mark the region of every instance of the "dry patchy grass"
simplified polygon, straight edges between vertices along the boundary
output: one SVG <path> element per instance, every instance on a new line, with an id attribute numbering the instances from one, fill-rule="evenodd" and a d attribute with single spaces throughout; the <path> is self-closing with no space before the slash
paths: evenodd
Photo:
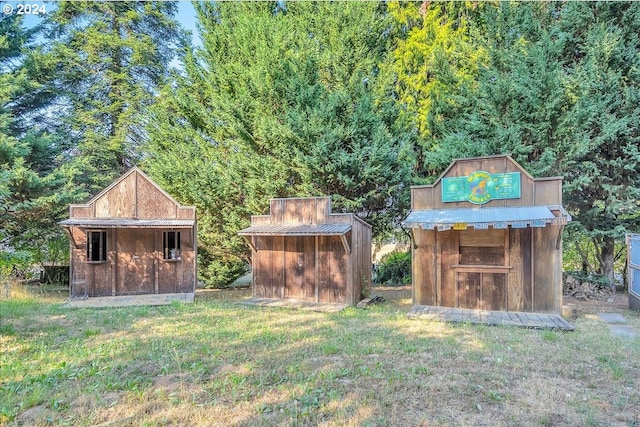
<path id="1" fill-rule="evenodd" d="M 243 306 L 233 302 L 250 296 L 248 290 L 206 292 L 197 296 L 195 304 L 96 310 L 61 309 L 62 297 L 26 294 L 11 300 L 0 300 L 0 425 L 197 426 L 305 426 L 446 425 L 497 426 L 631 426 L 640 424 L 638 379 L 640 375 L 640 340 L 614 337 L 595 315 L 597 308 L 581 311 L 573 333 L 406 320 L 411 299 L 408 287 L 373 288 L 387 299 L 387 303 L 363 311 L 353 308 L 334 314 Z M 620 309 L 632 327 L 640 333 L 640 315 Z"/>

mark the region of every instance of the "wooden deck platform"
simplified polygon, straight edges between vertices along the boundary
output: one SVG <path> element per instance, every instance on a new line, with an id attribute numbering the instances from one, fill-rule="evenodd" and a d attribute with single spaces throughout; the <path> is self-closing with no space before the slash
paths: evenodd
<path id="1" fill-rule="evenodd" d="M 192 303 L 194 300 L 194 293 L 171 293 L 169 294 L 126 295 L 118 296 L 95 297 L 83 298 L 73 298 L 66 302 L 62 307 L 69 308 L 108 308 L 117 307 L 140 306 L 149 306 L 168 305 L 175 301 L 183 303 Z"/>
<path id="2" fill-rule="evenodd" d="M 252 298 L 240 301 L 240 303 L 245 304 L 269 307 L 288 308 L 322 312 L 337 312 L 343 310 L 348 306 L 347 304 L 327 303 L 319 303 L 290 299 L 281 299 L 259 298 Z"/>
<path id="3" fill-rule="evenodd" d="M 476 324 L 513 326 L 538 329 L 554 329 L 566 331 L 571 331 L 576 330 L 574 326 L 559 315 L 538 313 L 530 313 L 506 311 L 495 311 L 466 309 L 420 305 L 414 305 L 408 313 L 406 317 L 413 319 Z"/>

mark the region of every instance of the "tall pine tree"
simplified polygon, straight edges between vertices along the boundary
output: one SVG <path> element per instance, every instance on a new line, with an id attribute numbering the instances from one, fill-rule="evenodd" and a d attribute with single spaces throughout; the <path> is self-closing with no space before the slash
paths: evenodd
<path id="1" fill-rule="evenodd" d="M 51 83 L 59 95 L 60 113 L 64 120 L 64 126 L 74 144 L 71 175 L 75 181 L 91 193 L 98 191 L 138 160 L 138 147 L 144 137 L 145 109 L 154 102 L 158 87 L 166 82 L 171 62 L 184 48 L 187 40 L 175 18 L 177 7 L 175 2 L 144 2 L 134 1 L 112 2 L 85 2 L 63 1 L 48 16 L 48 36 L 52 41 L 48 54 L 55 60 L 56 74 Z"/>
<path id="2" fill-rule="evenodd" d="M 66 247 L 66 240 L 55 223 L 64 213 L 69 202 L 76 201 L 78 194 L 75 188 L 68 183 L 61 170 L 65 157 L 66 144 L 63 136 L 50 133 L 53 128 L 48 126 L 48 119 L 56 95 L 47 85 L 52 69 L 35 41 L 39 26 L 29 29 L 24 28 L 22 16 L 3 14 L 0 18 L 0 223 L 0 243 L 8 243 L 12 248 L 29 250 L 34 260 L 40 262 L 59 261 L 60 247 Z"/>

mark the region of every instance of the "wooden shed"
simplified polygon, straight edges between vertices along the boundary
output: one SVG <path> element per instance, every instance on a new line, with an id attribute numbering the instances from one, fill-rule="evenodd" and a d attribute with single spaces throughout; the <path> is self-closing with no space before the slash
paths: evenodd
<path id="1" fill-rule="evenodd" d="M 433 185 L 415 186 L 411 188 L 411 211 L 403 225 L 411 230 L 413 242 L 412 256 L 413 304 L 420 305 L 489 310 L 560 314 L 562 306 L 562 234 L 564 226 L 571 218 L 562 205 L 562 177 L 534 178 L 508 155 L 455 160 Z"/>
<path id="2" fill-rule="evenodd" d="M 270 204 L 270 215 L 251 216 L 251 227 L 239 231 L 252 249 L 253 296 L 257 298 L 289 299 L 323 303 L 336 303 L 352 305 L 360 301 L 363 290 L 371 283 L 371 226 L 353 214 L 331 213 L 331 201 L 329 197 L 271 199 Z"/>
<path id="3" fill-rule="evenodd" d="M 182 206 L 156 184 L 139 169 L 134 167 L 93 198 L 86 204 L 70 206 L 70 218 L 59 223 L 67 231 L 71 245 L 70 267 L 71 297 L 89 297 L 146 294 L 195 293 L 196 282 L 196 263 L 197 249 L 195 208 Z"/>

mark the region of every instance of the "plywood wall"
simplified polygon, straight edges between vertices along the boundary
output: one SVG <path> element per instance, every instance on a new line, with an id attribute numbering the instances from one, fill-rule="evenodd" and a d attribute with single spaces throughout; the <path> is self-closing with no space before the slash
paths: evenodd
<path id="1" fill-rule="evenodd" d="M 100 197 L 95 200 L 95 218 L 134 218 L 136 209 L 135 202 L 136 174 L 130 174 L 119 182 L 118 185 L 114 186 L 109 189 Z"/>

